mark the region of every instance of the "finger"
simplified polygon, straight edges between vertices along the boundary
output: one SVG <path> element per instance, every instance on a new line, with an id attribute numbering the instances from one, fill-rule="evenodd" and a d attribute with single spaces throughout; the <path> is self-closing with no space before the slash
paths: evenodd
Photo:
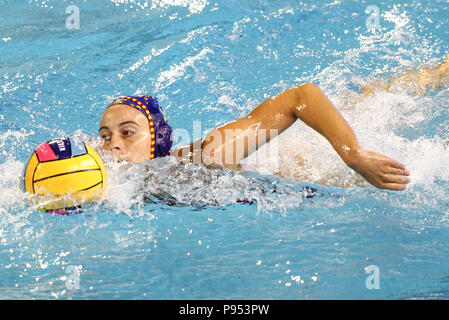
<path id="1" fill-rule="evenodd" d="M 380 172 L 383 174 L 401 175 L 408 176 L 410 175 L 410 173 L 407 169 L 403 168 L 399 168 L 388 165 L 389 166 L 382 167 Z"/>
<path id="2" fill-rule="evenodd" d="M 399 162 L 394 160 L 390 160 L 389 164 L 391 165 L 389 166 L 396 168 L 406 170 L 405 165 Z"/>
<path id="3" fill-rule="evenodd" d="M 398 175 L 409 176 L 410 174 L 410 172 L 406 169 L 402 169 L 390 167 L 388 171 L 384 173 L 389 174 Z"/>
<path id="4" fill-rule="evenodd" d="M 395 191 L 401 191 L 406 189 L 406 184 L 390 183 L 385 183 L 382 187 L 385 189 L 387 189 Z"/>
<path id="5" fill-rule="evenodd" d="M 381 180 L 385 183 L 395 183 L 406 184 L 410 182 L 410 178 L 406 176 L 398 175 L 386 174 L 381 177 Z"/>

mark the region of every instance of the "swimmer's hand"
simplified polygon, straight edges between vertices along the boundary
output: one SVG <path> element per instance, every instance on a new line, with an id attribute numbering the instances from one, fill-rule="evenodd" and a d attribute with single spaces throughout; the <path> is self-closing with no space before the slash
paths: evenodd
<path id="1" fill-rule="evenodd" d="M 365 178 L 369 183 L 378 188 L 398 191 L 406 189 L 406 185 L 410 182 L 410 178 L 408 177 L 410 174 L 403 164 L 379 153 L 363 149 L 360 149 L 355 152 L 349 165 L 354 170 Z"/>

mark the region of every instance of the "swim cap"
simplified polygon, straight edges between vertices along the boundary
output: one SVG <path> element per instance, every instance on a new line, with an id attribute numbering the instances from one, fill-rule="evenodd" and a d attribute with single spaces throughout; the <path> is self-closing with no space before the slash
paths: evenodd
<path id="1" fill-rule="evenodd" d="M 123 96 L 116 99 L 111 102 L 108 107 L 119 104 L 126 104 L 140 111 L 145 115 L 149 122 L 151 137 L 151 146 L 150 159 L 158 157 L 164 157 L 168 154 L 173 142 L 171 135 L 172 129 L 167 123 L 166 117 L 158 103 L 157 99 L 150 96 L 145 95 L 143 96 Z"/>

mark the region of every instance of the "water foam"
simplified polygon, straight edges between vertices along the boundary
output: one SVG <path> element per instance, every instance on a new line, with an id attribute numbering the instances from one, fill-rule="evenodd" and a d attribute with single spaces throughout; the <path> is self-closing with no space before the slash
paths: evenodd
<path id="1" fill-rule="evenodd" d="M 160 202 L 172 206 L 192 206 L 197 208 L 212 207 L 224 207 L 228 205 L 243 204 L 256 205 L 258 210 L 284 212 L 291 208 L 299 208 L 306 197 L 315 194 L 312 190 L 295 183 L 284 181 L 271 177 L 264 177 L 255 173 L 241 172 L 225 169 L 209 169 L 200 164 L 179 165 L 174 157 L 155 158 L 143 164 L 108 162 L 107 167 L 111 183 L 105 199 L 108 206 L 112 206 L 122 211 L 131 213 L 131 207 L 135 206 L 139 207 L 146 203 L 156 203 Z"/>

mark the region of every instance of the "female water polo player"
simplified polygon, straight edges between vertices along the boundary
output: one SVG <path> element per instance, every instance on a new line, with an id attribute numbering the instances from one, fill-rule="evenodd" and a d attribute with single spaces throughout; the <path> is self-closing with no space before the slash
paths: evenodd
<path id="1" fill-rule="evenodd" d="M 126 96 L 115 99 L 105 110 L 100 121 L 100 136 L 104 141 L 104 149 L 111 151 L 118 159 L 141 163 L 149 159 L 170 155 L 176 157 L 179 163 L 201 163 L 210 167 L 220 167 L 241 170 L 240 161 L 290 127 L 298 118 L 326 138 L 344 162 L 348 166 L 365 178 L 369 183 L 378 188 L 394 190 L 404 190 L 410 181 L 409 172 L 403 164 L 377 152 L 367 150 L 360 146 L 351 127 L 319 88 L 315 84 L 307 83 L 286 90 L 278 95 L 263 102 L 245 117 L 234 120 L 212 130 L 203 138 L 188 145 L 170 150 L 172 144 L 171 129 L 156 99 L 149 96 Z M 377 88 L 388 90 L 396 85 L 416 83 L 416 94 L 422 94 L 429 88 L 434 88 L 447 79 L 448 55 L 445 62 L 432 69 L 427 68 L 414 72 L 410 72 L 403 77 L 391 79 L 386 83 L 364 89 L 362 96 L 372 93 Z"/>

